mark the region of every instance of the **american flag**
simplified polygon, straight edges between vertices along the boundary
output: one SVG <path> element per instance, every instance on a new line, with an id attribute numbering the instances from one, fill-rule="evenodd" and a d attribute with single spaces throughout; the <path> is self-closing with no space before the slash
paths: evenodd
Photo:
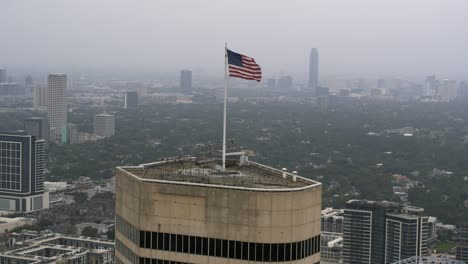
<path id="1" fill-rule="evenodd" d="M 260 83 L 261 77 L 261 70 L 260 66 L 256 63 L 254 59 L 249 57 L 232 51 L 228 49 L 227 50 L 228 62 L 229 76 L 234 77 L 250 80 L 254 80 Z"/>

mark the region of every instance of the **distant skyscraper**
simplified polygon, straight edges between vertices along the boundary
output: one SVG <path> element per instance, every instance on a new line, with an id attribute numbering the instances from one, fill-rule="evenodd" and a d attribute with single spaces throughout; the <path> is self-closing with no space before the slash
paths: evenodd
<path id="1" fill-rule="evenodd" d="M 64 140 L 62 137 L 62 143 L 64 143 L 73 144 L 78 142 L 78 137 L 79 137 L 78 133 L 78 129 L 77 125 L 70 123 L 68 123 L 66 129 L 66 137 Z M 62 136 L 63 138 L 63 135 Z"/>
<path id="2" fill-rule="evenodd" d="M 316 89 L 318 86 L 318 52 L 316 48 L 312 48 L 310 53 L 309 64 L 309 88 L 313 90 L 315 94 Z"/>
<path id="3" fill-rule="evenodd" d="M 377 84 L 377 88 L 386 88 L 385 85 L 386 87 L 385 83 L 385 80 L 383 79 L 378 79 Z"/>
<path id="4" fill-rule="evenodd" d="M 126 91 L 124 95 L 124 108 L 137 108 L 138 104 L 138 93 L 135 91 Z"/>
<path id="5" fill-rule="evenodd" d="M 107 114 L 105 113 L 101 113 L 103 114 L 99 114 L 95 115 L 94 124 L 94 134 L 104 137 L 110 137 L 114 135 L 115 123 L 114 115 Z"/>
<path id="6" fill-rule="evenodd" d="M 68 107 L 67 102 L 67 74 L 62 74 L 57 73 L 53 74 L 49 74 L 48 77 L 47 100 L 48 116 L 49 125 L 51 130 L 51 134 L 53 133 L 56 135 L 50 136 L 57 140 L 66 134 L 67 118 Z"/>
<path id="7" fill-rule="evenodd" d="M 31 76 L 29 74 L 25 79 L 25 84 L 26 86 L 30 86 L 33 85 L 33 80 Z"/>
<path id="8" fill-rule="evenodd" d="M 28 135 L 22 131 L 15 133 L 0 133 L 0 210 L 19 212 L 28 212 L 40 210 L 48 207 L 49 203 L 48 198 L 48 193 L 44 193 L 45 155 L 45 151 L 44 140 L 36 140 L 35 136 Z"/>
<path id="9" fill-rule="evenodd" d="M 33 95 L 33 106 L 34 108 L 45 107 L 47 106 L 47 88 L 43 87 L 36 87 L 32 89 Z"/>
<path id="10" fill-rule="evenodd" d="M 192 71 L 188 70 L 182 70 L 180 74 L 180 87 L 183 92 L 187 94 L 191 94 L 192 92 Z"/>
<path id="11" fill-rule="evenodd" d="M 438 87 L 437 86 L 437 81 L 435 75 L 430 75 L 432 76 L 427 76 L 425 81 L 424 88 L 424 96 L 431 99 L 436 99 Z"/>
<path id="12" fill-rule="evenodd" d="M 468 100 L 468 83 L 465 81 L 461 81 L 463 82 L 460 82 L 458 90 L 458 95 L 459 99 L 466 101 Z"/>
<path id="13" fill-rule="evenodd" d="M 273 90 L 277 88 L 277 80 L 273 78 L 269 78 L 271 79 L 267 79 L 267 87 L 269 90 Z"/>
<path id="14" fill-rule="evenodd" d="M 352 264 L 390 263 L 414 256 L 426 256 L 429 252 L 428 248 L 429 232 L 428 217 L 420 215 L 424 211 L 422 208 L 410 207 L 402 207 L 400 204 L 388 202 L 378 202 L 362 200 L 352 200 L 348 202 L 344 211 L 343 230 L 343 264 Z"/>
<path id="15" fill-rule="evenodd" d="M 6 69 L 0 69 L 0 83 L 7 83 L 7 74 Z"/>
<path id="16" fill-rule="evenodd" d="M 24 120 L 24 128 L 25 132 L 29 135 L 35 136 L 37 140 L 42 139 L 45 141 L 45 146 L 47 147 L 49 140 L 49 128 L 47 118 L 39 117 L 33 117 Z"/>
<path id="17" fill-rule="evenodd" d="M 280 78 L 279 77 L 277 84 L 277 88 L 280 89 L 284 90 L 288 90 L 292 89 L 293 85 L 292 77 L 290 76 L 284 76 Z"/>

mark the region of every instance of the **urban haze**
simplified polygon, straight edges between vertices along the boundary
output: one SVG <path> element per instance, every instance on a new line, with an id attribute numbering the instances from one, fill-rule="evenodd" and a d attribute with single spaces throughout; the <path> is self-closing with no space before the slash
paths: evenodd
<path id="1" fill-rule="evenodd" d="M 256 1 L 70 0 L 2 0 L 0 4 L 0 227 L 0 264 L 193 264 L 218 263 L 399 264 L 468 263 L 468 34 L 467 0 L 430 0 Z"/>

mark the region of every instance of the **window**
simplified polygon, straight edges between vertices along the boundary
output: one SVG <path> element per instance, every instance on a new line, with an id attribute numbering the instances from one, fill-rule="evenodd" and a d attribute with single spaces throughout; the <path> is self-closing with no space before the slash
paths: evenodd
<path id="1" fill-rule="evenodd" d="M 278 261 L 278 245 L 280 244 L 271 244 L 270 253 L 270 258 L 272 262 L 274 262 Z"/>
<path id="2" fill-rule="evenodd" d="M 191 254 L 195 254 L 196 252 L 196 242 L 195 242 L 196 240 L 194 236 L 190 236 L 189 243 L 189 253 Z M 202 252 L 201 251 L 201 248 L 200 251 L 197 252 Z M 200 253 L 196 253 L 198 254 Z"/>
<path id="3" fill-rule="evenodd" d="M 170 234 L 170 249 L 168 250 L 172 251 L 176 251 L 176 235 L 174 234 Z"/>
<path id="4" fill-rule="evenodd" d="M 202 245 L 201 243 L 202 249 L 202 255 L 209 255 L 208 253 L 209 245 L 208 240 L 209 242 L 208 238 L 202 238 Z"/>
<path id="5" fill-rule="evenodd" d="M 144 247 L 145 237 L 145 231 L 141 231 L 139 232 L 140 234 L 140 240 L 139 245 L 140 247 Z"/>
<path id="6" fill-rule="evenodd" d="M 291 252 L 291 260 L 296 260 L 297 258 L 297 243 L 292 243 Z"/>
<path id="7" fill-rule="evenodd" d="M 238 259 L 242 259 L 242 242 L 238 241 L 233 242 L 235 243 L 235 258 Z"/>
<path id="8" fill-rule="evenodd" d="M 152 245 L 151 243 L 152 247 L 150 248 L 154 249 L 157 249 L 157 235 L 158 233 L 156 232 L 152 232 Z"/>
<path id="9" fill-rule="evenodd" d="M 257 243 L 249 243 L 249 260 L 254 261 L 256 260 L 256 251 L 255 253 L 256 248 L 255 244 Z"/>
<path id="10" fill-rule="evenodd" d="M 147 231 L 145 233 L 145 248 L 151 248 L 151 232 Z"/>
<path id="11" fill-rule="evenodd" d="M 284 261 L 290 261 L 291 259 L 291 244 L 289 243 L 285 244 L 284 243 L 285 250 Z"/>
<path id="12" fill-rule="evenodd" d="M 157 237 L 158 241 L 157 244 L 157 248 L 160 250 L 164 250 L 164 234 L 159 233 Z"/>
<path id="13" fill-rule="evenodd" d="M 236 251 L 236 242 L 234 241 L 229 241 L 228 244 L 229 244 L 228 248 L 229 252 L 229 256 L 228 257 L 232 259 L 236 258 L 235 249 Z"/>
<path id="14" fill-rule="evenodd" d="M 228 258 L 229 256 L 228 257 L 229 247 L 229 241 L 227 240 L 221 240 L 222 245 L 222 249 L 220 250 L 222 250 L 221 255 L 223 258 Z"/>
<path id="15" fill-rule="evenodd" d="M 182 235 L 176 235 L 176 247 L 175 251 L 178 252 L 182 252 L 183 248 L 183 242 Z"/>

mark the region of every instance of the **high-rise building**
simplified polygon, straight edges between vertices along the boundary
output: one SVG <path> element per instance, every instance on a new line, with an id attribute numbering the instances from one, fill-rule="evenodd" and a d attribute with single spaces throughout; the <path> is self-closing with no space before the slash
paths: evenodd
<path id="1" fill-rule="evenodd" d="M 273 262 L 292 263 L 320 263 L 320 233 L 321 183 L 290 173 L 272 168 L 255 162 L 249 161 L 243 152 L 228 154 L 225 171 L 220 170 L 220 160 L 191 158 L 168 160 L 134 166 L 116 167 L 116 263 L 269 263 Z"/>
<path id="2" fill-rule="evenodd" d="M 464 101 L 467 101 L 468 99 L 468 83 L 466 81 L 462 81 L 459 83 L 458 94 L 458 98 Z"/>
<path id="3" fill-rule="evenodd" d="M 41 117 L 33 117 L 24 120 L 24 128 L 25 132 L 29 135 L 35 136 L 37 140 L 42 139 L 45 141 L 45 146 L 47 147 L 48 146 L 49 138 L 49 127 L 47 118 Z"/>
<path id="4" fill-rule="evenodd" d="M 191 94 L 192 92 L 192 71 L 190 70 L 182 70 L 180 73 L 180 87 L 183 92 L 187 94 Z"/>
<path id="5" fill-rule="evenodd" d="M 114 115 L 112 115 L 105 113 L 101 113 L 103 114 L 99 114 L 95 115 L 94 122 L 94 134 L 95 134 L 102 137 L 110 137 L 114 135 L 115 124 L 115 120 Z"/>
<path id="6" fill-rule="evenodd" d="M 28 135 L 24 132 L 14 132 L 10 133 L 0 133 L 0 210 L 19 212 L 29 212 L 43 209 L 49 207 L 48 193 L 44 193 L 45 155 L 45 141 L 41 139 L 37 140 L 35 136 Z"/>
<path id="7" fill-rule="evenodd" d="M 273 78 L 269 78 L 271 79 L 267 79 L 267 88 L 270 90 L 275 90 L 277 87 L 277 80 Z"/>
<path id="8" fill-rule="evenodd" d="M 67 100 L 67 75 L 59 73 L 53 73 L 48 75 L 47 99 L 48 117 L 49 125 L 51 130 L 50 134 L 54 133 L 51 137 L 57 140 L 62 137 L 62 135 L 66 134 L 67 118 L 68 107 Z"/>
<path id="9" fill-rule="evenodd" d="M 0 69 L 0 83 L 7 83 L 7 74 L 6 69 Z"/>
<path id="10" fill-rule="evenodd" d="M 451 80 L 445 79 L 441 81 L 440 82 L 438 92 L 439 100 L 443 101 L 444 102 L 448 102 L 452 101 L 456 98 L 458 93 L 457 89 L 456 82 L 455 80 Z"/>
<path id="11" fill-rule="evenodd" d="M 79 135 L 78 134 L 78 129 L 77 125 L 70 123 L 68 123 L 66 129 L 66 134 L 65 139 L 62 134 L 62 143 L 65 144 L 73 144 L 78 142 Z"/>
<path id="12" fill-rule="evenodd" d="M 328 207 L 321 211 L 321 232 L 339 233 L 343 233 L 343 210 L 341 209 L 335 209 Z"/>
<path id="13" fill-rule="evenodd" d="M 458 241 L 456 251 L 456 259 L 462 261 L 466 263 L 468 263 L 468 223 L 461 225 L 458 229 Z"/>
<path id="14" fill-rule="evenodd" d="M 138 95 L 137 91 L 126 91 L 124 95 L 124 108 L 137 108 L 138 106 Z"/>
<path id="15" fill-rule="evenodd" d="M 419 257 L 429 255 L 428 246 L 428 216 L 422 216 L 423 209 L 414 207 L 405 207 L 402 213 L 388 213 L 386 219 L 386 240 L 385 263 L 393 263 L 397 261 L 415 256 Z"/>
<path id="16" fill-rule="evenodd" d="M 435 98 L 437 95 L 438 89 L 437 84 L 437 80 L 435 75 L 430 75 L 432 76 L 427 76 L 424 85 L 424 96 L 431 99 L 437 99 Z"/>
<path id="17" fill-rule="evenodd" d="M 309 62 L 309 88 L 313 90 L 314 91 L 314 93 L 318 86 L 318 52 L 316 48 L 312 48 L 310 53 Z"/>
<path id="18" fill-rule="evenodd" d="M 381 78 L 377 80 L 377 88 L 386 88 L 385 81 L 385 79 Z"/>
<path id="19" fill-rule="evenodd" d="M 390 202 L 378 202 L 363 200 L 349 200 L 344 211 L 343 230 L 343 264 L 350 264 L 391 263 L 414 256 L 427 256 L 429 253 L 428 247 L 429 235 L 429 217 L 421 215 L 424 210 L 422 208 L 403 206 L 399 204 Z"/>
<path id="20" fill-rule="evenodd" d="M 277 84 L 277 88 L 283 90 L 291 90 L 293 86 L 292 76 L 284 76 L 280 78 L 279 77 Z"/>
<path id="21" fill-rule="evenodd" d="M 44 87 L 37 87 L 33 88 L 33 107 L 35 108 L 46 107 L 47 105 L 47 89 Z"/>
<path id="22" fill-rule="evenodd" d="M 25 84 L 26 86 L 30 86 L 33 85 L 33 80 L 31 76 L 29 74 L 25 79 Z"/>

